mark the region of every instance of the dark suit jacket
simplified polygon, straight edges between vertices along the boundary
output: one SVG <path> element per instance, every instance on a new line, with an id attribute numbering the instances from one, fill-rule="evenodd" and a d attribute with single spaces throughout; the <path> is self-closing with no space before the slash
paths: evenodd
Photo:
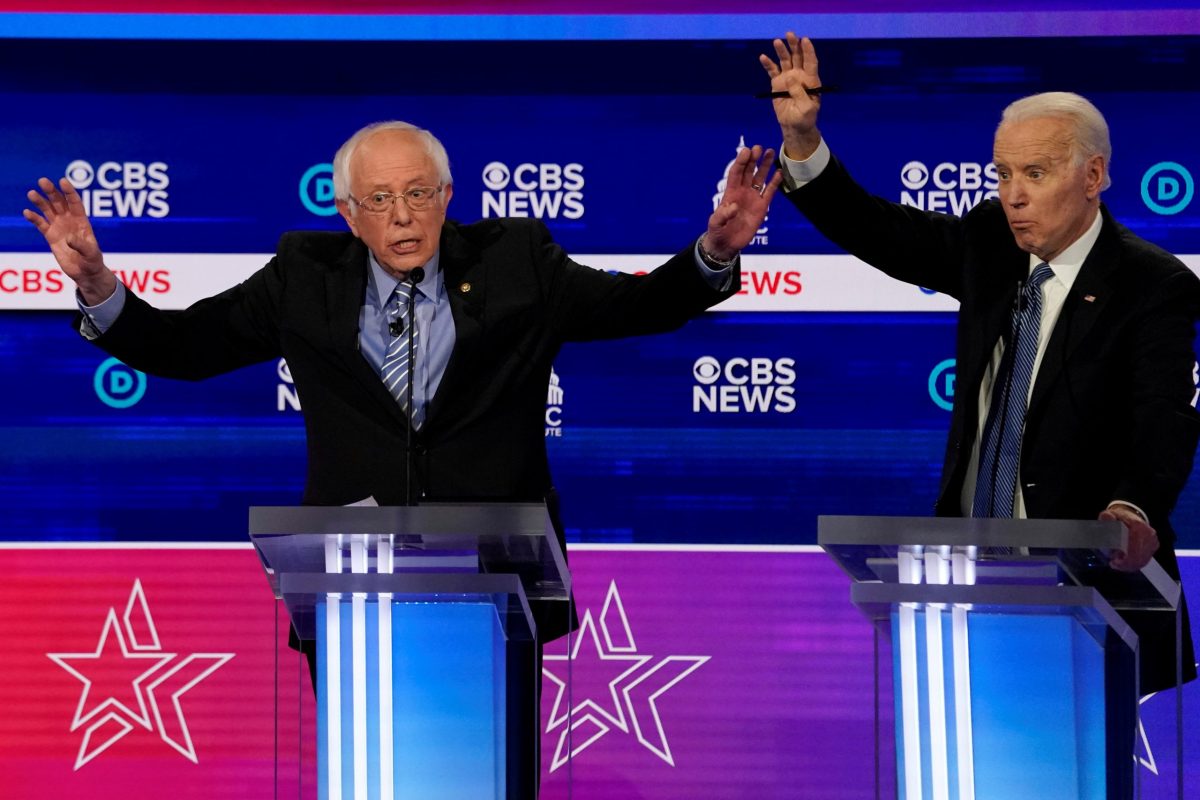
<path id="1" fill-rule="evenodd" d="M 1115 498 L 1142 507 L 1161 539 L 1157 560 L 1178 579 L 1170 514 L 1189 474 L 1200 431 L 1200 417 L 1193 406 L 1194 322 L 1200 314 L 1200 280 L 1173 256 L 1127 231 L 1103 208 L 1101 233 L 1072 287 L 1050 339 L 1033 386 L 1022 445 L 1020 476 L 1027 515 L 1032 518 L 1094 519 Z M 820 232 L 856 256 L 896 278 L 951 295 L 960 301 L 956 348 L 957 387 L 936 512 L 940 516 L 961 516 L 961 493 L 979 424 L 977 398 L 996 343 L 1010 323 L 1017 283 L 1028 275 L 1029 255 L 1018 248 L 998 201 L 985 201 L 961 218 L 902 206 L 867 194 L 835 158 L 818 179 L 786 195 Z M 1148 692 L 1174 684 L 1174 620 L 1150 619 L 1126 614 L 1142 639 L 1142 687 Z M 1195 676 L 1191 642 L 1184 616 L 1184 674 L 1188 680 Z"/>
<path id="2" fill-rule="evenodd" d="M 447 222 L 441 235 L 440 260 L 457 336 L 446 371 L 414 441 L 414 489 L 421 500 L 540 501 L 553 491 L 544 438 L 545 402 L 552 363 L 562 343 L 670 331 L 738 290 L 737 275 L 729 291 L 716 292 L 700 277 L 691 246 L 646 276 L 615 275 L 577 265 L 553 241 L 542 222 L 523 219 L 497 219 L 465 225 Z M 404 503 L 406 417 L 358 349 L 358 323 L 367 280 L 368 249 L 349 233 L 298 232 L 283 235 L 272 262 L 243 283 L 180 312 L 159 312 L 131 293 L 118 321 L 95 342 L 133 368 L 165 377 L 200 379 L 264 360 L 286 358 L 303 407 L 308 451 L 305 504 L 343 505 L 372 496 L 382 505 Z M 566 630 L 540 630 L 545 641 Z"/>

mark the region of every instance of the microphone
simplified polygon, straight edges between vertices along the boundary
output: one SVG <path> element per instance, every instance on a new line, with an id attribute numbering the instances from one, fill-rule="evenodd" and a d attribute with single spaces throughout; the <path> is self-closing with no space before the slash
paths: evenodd
<path id="1" fill-rule="evenodd" d="M 415 321 L 414 317 L 416 292 L 415 287 L 425 278 L 425 270 L 421 267 L 416 267 L 409 272 L 408 281 L 413 290 L 409 292 L 407 315 L 414 323 L 408 326 L 408 360 L 410 376 L 407 386 L 406 409 L 407 425 L 405 453 L 405 506 L 416 505 L 413 496 L 413 384 L 416 376 L 414 350 L 414 337 Z M 392 335 L 399 335 L 398 331 Z"/>
<path id="2" fill-rule="evenodd" d="M 1012 309 L 1012 318 L 1011 325 L 1001 333 L 1001 339 L 1004 343 L 1004 352 L 995 378 L 1003 378 L 1003 383 L 993 383 L 989 405 L 989 410 L 983 433 L 984 440 L 988 437 L 992 426 L 1000 425 L 1000 432 L 998 438 L 1003 439 L 1004 428 L 1007 423 L 1007 417 L 1004 411 L 1009 399 L 1012 387 L 1012 374 L 1015 358 L 1015 347 L 1020 332 L 1021 314 L 1026 308 L 1025 281 L 1018 278 Z M 990 468 L 984 473 L 984 464 L 980 464 L 977 480 L 987 479 L 990 486 L 988 496 L 990 506 L 983 510 L 988 518 L 996 515 L 995 502 L 995 493 L 999 469 L 999 451 L 990 462 Z M 979 459 L 983 460 L 982 445 Z"/>

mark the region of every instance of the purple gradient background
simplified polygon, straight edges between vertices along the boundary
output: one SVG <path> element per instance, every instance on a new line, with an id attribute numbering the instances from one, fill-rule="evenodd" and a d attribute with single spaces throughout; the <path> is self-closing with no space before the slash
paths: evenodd
<path id="1" fill-rule="evenodd" d="M 665 693 L 657 706 L 676 761 L 672 768 L 627 734 L 612 730 L 577 756 L 572 765 L 575 798 L 874 798 L 872 630 L 848 600 L 848 578 L 821 553 L 776 550 L 770 552 L 572 551 L 572 564 L 579 615 L 599 614 L 612 581 L 616 583 L 638 651 L 657 658 L 671 654 L 708 655 L 712 658 Z M 604 701 L 603 687 L 614 676 L 588 652 L 593 646 L 586 639 L 574 667 L 575 706 L 589 696 Z M 543 798 L 568 798 L 565 767 L 544 779 Z M 559 736 L 543 737 L 543 763 L 549 765 Z M 547 717 L 554 695 L 552 682 L 544 683 L 543 718 Z M 547 654 L 566 651 L 562 641 L 547 647 Z M 893 767 L 889 760 L 883 771 L 890 786 Z M 889 694 L 883 704 L 891 727 Z"/>
<path id="2" fill-rule="evenodd" d="M 598 615 L 615 580 L 638 652 L 658 658 L 671 654 L 708 655 L 712 658 L 662 695 L 659 713 L 676 762 L 672 768 L 629 735 L 611 729 L 572 761 L 573 794 L 568 795 L 566 766 L 543 779 L 544 798 L 640 798 L 647 800 L 707 798 L 874 798 L 873 641 L 871 627 L 849 601 L 849 579 L 816 548 L 708 551 L 600 550 L 573 548 L 571 558 L 579 615 Z M 1174 691 L 1151 697 L 1142 707 L 1150 754 L 1140 745 L 1142 798 L 1174 797 L 1177 773 L 1174 761 Z M 589 698 L 612 705 L 604 688 L 618 673 L 596 658 L 592 644 L 585 639 L 573 672 L 575 706 Z M 884 796 L 891 796 L 894 783 L 891 686 L 885 684 L 881 699 L 886 760 L 880 765 Z M 1200 786 L 1200 728 L 1190 722 L 1185 739 L 1185 776 L 1188 787 Z M 1182 558 L 1185 586 L 1200 587 L 1200 558 Z M 1200 691 L 1194 683 L 1184 688 L 1185 720 L 1195 720 Z M 561 728 L 543 738 L 543 764 L 549 766 Z M 544 683 L 543 728 L 555 695 L 552 682 Z M 562 641 L 547 648 L 547 653 L 565 653 Z M 547 662 L 552 671 L 562 672 L 562 663 Z"/>

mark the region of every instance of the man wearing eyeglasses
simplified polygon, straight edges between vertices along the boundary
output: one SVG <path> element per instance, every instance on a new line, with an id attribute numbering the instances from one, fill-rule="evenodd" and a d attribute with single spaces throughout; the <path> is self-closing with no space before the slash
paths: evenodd
<path id="1" fill-rule="evenodd" d="M 303 404 L 309 449 L 305 504 L 342 505 L 371 499 L 382 505 L 403 505 L 410 490 L 413 500 L 542 501 L 558 516 L 544 442 L 544 408 L 552 363 L 562 343 L 670 331 L 739 290 L 737 255 L 759 228 L 779 182 L 772 150 L 744 148 L 730 169 L 723 201 L 700 238 L 647 276 L 614 275 L 574 263 L 536 219 L 490 219 L 465 226 L 445 219 L 454 189 L 446 150 L 432 134 L 402 122 L 366 126 L 345 142 L 334 158 L 334 184 L 338 207 L 351 232 L 294 232 L 283 235 L 271 263 L 239 285 L 178 312 L 159 312 L 121 284 L 107 267 L 79 197 L 68 181 L 40 180 L 25 216 L 43 234 L 61 268 L 77 284 L 82 334 L 130 366 L 155 375 L 195 380 L 284 356 Z M 566 633 L 568 620 L 538 617 L 542 642 Z M 406 443 L 411 434 L 413 475 L 406 475 Z"/>
<path id="2" fill-rule="evenodd" d="M 649 275 L 615 275 L 574 263 L 536 219 L 488 219 L 467 226 L 445 219 L 454 189 L 446 151 L 434 135 L 406 123 L 389 121 L 362 128 L 343 145 L 334 158 L 334 186 L 339 209 L 351 232 L 292 232 L 283 235 L 271 262 L 240 285 L 176 313 L 156 310 L 120 283 L 106 264 L 78 194 L 68 181 L 40 180 L 25 216 L 43 234 L 62 270 L 77 284 L 82 334 L 133 368 L 156 375 L 196 380 L 267 360 L 286 358 L 303 405 L 308 439 L 307 504 L 342 505 L 370 498 L 383 505 L 405 502 L 406 393 L 397 396 L 396 374 L 388 374 L 396 343 L 411 326 L 415 339 L 411 375 L 399 380 L 411 389 L 414 444 L 413 499 L 540 500 L 552 490 L 544 443 L 544 405 L 552 362 L 562 343 L 670 331 L 738 290 L 737 256 L 761 224 L 780 177 L 770 175 L 774 152 L 745 148 L 730 169 L 728 190 L 701 237 Z M 419 267 L 425 274 L 412 293 L 413 322 L 396 299 Z"/>

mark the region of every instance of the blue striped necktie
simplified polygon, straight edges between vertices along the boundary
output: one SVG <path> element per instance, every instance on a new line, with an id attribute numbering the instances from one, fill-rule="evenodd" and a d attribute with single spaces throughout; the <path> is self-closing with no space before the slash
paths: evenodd
<path id="1" fill-rule="evenodd" d="M 412 322 L 408 317 L 409 300 L 415 288 L 409 282 L 403 281 L 397 285 L 389 299 L 387 307 L 387 316 L 389 323 L 401 322 L 400 333 L 392 338 L 385 353 L 380 372 L 385 386 L 403 409 L 407 407 L 407 394 L 412 372 L 408 344 L 409 339 L 407 331 Z M 414 360 L 417 356 L 419 341 L 419 331 L 414 327 L 412 331 L 412 356 Z"/>
<path id="2" fill-rule="evenodd" d="M 991 400 L 981 448 L 972 512 L 973 517 L 1012 517 L 1029 388 L 1038 348 L 1042 305 L 1041 285 L 1054 274 L 1048 264 L 1042 263 L 1035 269 L 1021 292 L 1013 316 L 1011 341 L 993 383 Z"/>

